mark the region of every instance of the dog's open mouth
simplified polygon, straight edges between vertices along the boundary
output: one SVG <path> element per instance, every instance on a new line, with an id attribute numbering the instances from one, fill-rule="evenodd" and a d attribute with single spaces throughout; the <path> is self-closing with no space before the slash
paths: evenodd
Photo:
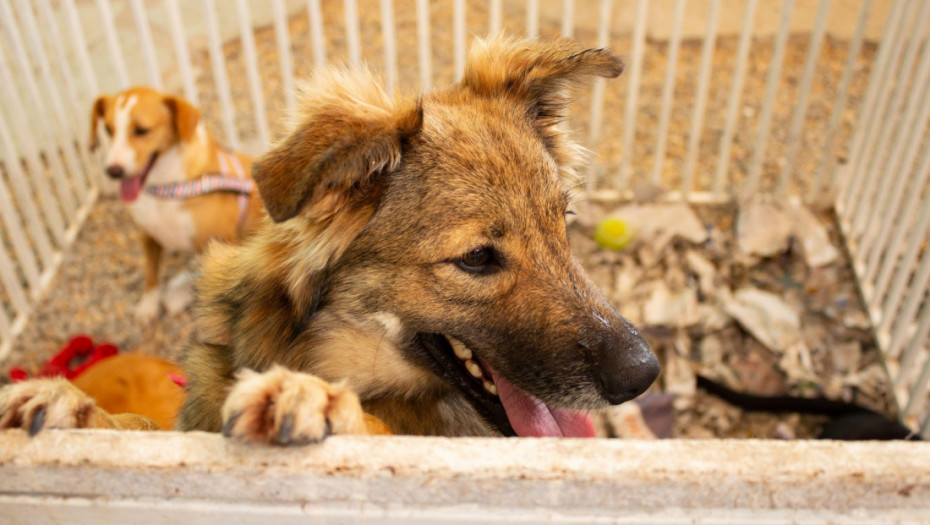
<path id="1" fill-rule="evenodd" d="M 144 185 L 146 179 L 158 156 L 157 150 L 151 156 L 145 167 L 139 172 L 129 177 L 123 178 L 120 183 L 120 193 L 122 200 L 128 203 L 134 202 L 138 197 Z"/>
<path id="2" fill-rule="evenodd" d="M 437 364 L 436 370 L 442 378 L 459 389 L 478 412 L 505 436 L 538 437 L 595 437 L 592 419 L 586 414 L 553 407 L 517 387 L 480 359 L 463 343 L 455 338 L 436 334 L 421 334 L 417 335 L 420 343 L 434 359 Z"/>

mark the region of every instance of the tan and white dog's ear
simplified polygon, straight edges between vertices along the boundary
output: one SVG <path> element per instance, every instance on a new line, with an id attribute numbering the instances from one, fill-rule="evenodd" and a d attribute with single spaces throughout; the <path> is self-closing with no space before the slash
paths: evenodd
<path id="1" fill-rule="evenodd" d="M 188 142 L 193 139 L 196 132 L 197 127 L 200 122 L 201 114 L 200 110 L 182 98 L 173 96 L 169 96 L 164 99 L 165 104 L 171 112 L 175 129 L 180 139 L 184 142 Z"/>
<path id="2" fill-rule="evenodd" d="M 95 101 L 92 106 L 91 118 L 90 147 L 92 151 L 96 149 L 99 144 L 98 135 L 98 121 L 104 117 L 106 111 L 106 107 L 109 102 L 110 97 L 105 95 L 98 97 Z"/>
<path id="3" fill-rule="evenodd" d="M 419 102 L 412 98 L 390 98 L 368 72 L 331 71 L 324 72 L 301 87 L 301 109 L 295 130 L 254 163 L 252 174 L 266 209 L 273 220 L 280 222 L 292 218 L 306 207 L 312 217 L 321 218 L 332 216 L 348 201 L 353 190 L 363 187 L 377 174 L 395 168 L 400 162 L 404 140 L 418 132 L 422 124 L 422 110 Z"/>
<path id="4" fill-rule="evenodd" d="M 573 85 L 591 76 L 613 78 L 619 76 L 624 70 L 624 63 L 605 49 L 585 49 L 576 42 L 566 39 L 556 39 L 550 42 L 538 42 L 530 40 L 519 40 L 499 35 L 486 40 L 477 40 L 470 50 L 461 84 L 478 94 L 493 97 L 515 97 L 526 104 L 529 115 L 538 125 L 546 126 L 564 118 L 564 109 L 569 101 Z"/>

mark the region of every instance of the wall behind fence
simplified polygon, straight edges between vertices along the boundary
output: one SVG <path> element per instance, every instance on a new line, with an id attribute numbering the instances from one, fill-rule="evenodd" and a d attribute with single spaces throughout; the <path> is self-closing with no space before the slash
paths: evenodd
<path id="1" fill-rule="evenodd" d="M 928 231 L 930 227 L 928 111 L 930 0 L 567 0 L 560 2 L 533 0 L 232 0 L 0 0 L 0 162 L 0 357 L 21 328 L 102 185 L 100 160 L 87 148 L 89 107 L 94 97 L 135 84 L 148 84 L 184 95 L 202 107 L 210 128 L 231 146 L 258 153 L 283 132 L 279 123 L 295 108 L 294 80 L 325 64 L 368 64 L 384 76 L 388 89 L 410 91 L 453 82 L 460 76 L 471 39 L 503 30 L 535 37 L 570 36 L 589 46 L 608 46 L 625 58 L 628 67 L 622 78 L 581 89 L 568 125 L 593 152 L 586 189 L 611 195 L 645 183 L 660 185 L 679 197 L 730 200 L 761 194 L 798 197 L 817 204 L 839 204 L 838 210 L 899 396 L 911 414 L 925 407 L 930 371 L 927 343 L 930 326 Z"/>

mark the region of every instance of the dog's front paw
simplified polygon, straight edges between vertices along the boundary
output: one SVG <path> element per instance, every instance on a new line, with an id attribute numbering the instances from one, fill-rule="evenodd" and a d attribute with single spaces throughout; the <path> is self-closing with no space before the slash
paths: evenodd
<path id="1" fill-rule="evenodd" d="M 148 325 L 158 317 L 160 313 L 161 303 L 161 294 L 158 288 L 153 288 L 145 293 L 140 301 L 137 305 L 134 314 L 136 322 L 141 325 Z"/>
<path id="2" fill-rule="evenodd" d="M 69 428 L 118 428 L 108 414 L 97 406 L 94 400 L 63 378 L 54 379 L 32 379 L 0 388 L 0 429 L 21 428 L 34 435 L 44 428 L 64 429 Z"/>
<path id="3" fill-rule="evenodd" d="M 278 365 L 266 372 L 258 373 L 248 370 L 242 370 L 223 407 L 223 435 L 244 441 L 269 444 L 293 445 L 319 442 L 332 434 L 366 434 L 366 426 L 362 409 L 357 395 L 344 385 L 328 383 L 313 375 L 290 371 Z"/>

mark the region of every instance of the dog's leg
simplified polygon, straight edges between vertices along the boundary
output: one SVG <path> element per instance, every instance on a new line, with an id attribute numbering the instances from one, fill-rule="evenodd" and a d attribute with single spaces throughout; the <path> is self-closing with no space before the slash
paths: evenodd
<path id="1" fill-rule="evenodd" d="M 0 390 L 0 429 L 21 428 L 34 435 L 44 428 L 92 428 L 134 430 L 159 430 L 158 425 L 146 418 L 133 414 L 111 415 L 96 405 L 95 401 L 68 381 L 62 378 L 34 379 L 6 386 Z"/>
<path id="2" fill-rule="evenodd" d="M 223 435 L 249 442 L 286 445 L 314 443 L 336 434 L 369 434 L 368 424 L 357 395 L 344 385 L 328 383 L 313 375 L 291 371 L 280 366 L 275 366 L 266 372 L 258 373 L 248 370 L 241 371 L 222 409 Z"/>
<path id="3" fill-rule="evenodd" d="M 166 312 L 170 315 L 174 315 L 181 312 L 187 308 L 194 300 L 193 280 L 191 274 L 187 272 L 182 272 L 174 277 L 169 281 L 164 299 L 164 304 Z"/>
<path id="4" fill-rule="evenodd" d="M 135 310 L 135 320 L 141 324 L 148 324 L 159 316 L 161 304 L 161 295 L 159 287 L 159 271 L 162 248 L 160 244 L 147 234 L 142 234 L 142 245 L 146 263 L 145 291 Z"/>

